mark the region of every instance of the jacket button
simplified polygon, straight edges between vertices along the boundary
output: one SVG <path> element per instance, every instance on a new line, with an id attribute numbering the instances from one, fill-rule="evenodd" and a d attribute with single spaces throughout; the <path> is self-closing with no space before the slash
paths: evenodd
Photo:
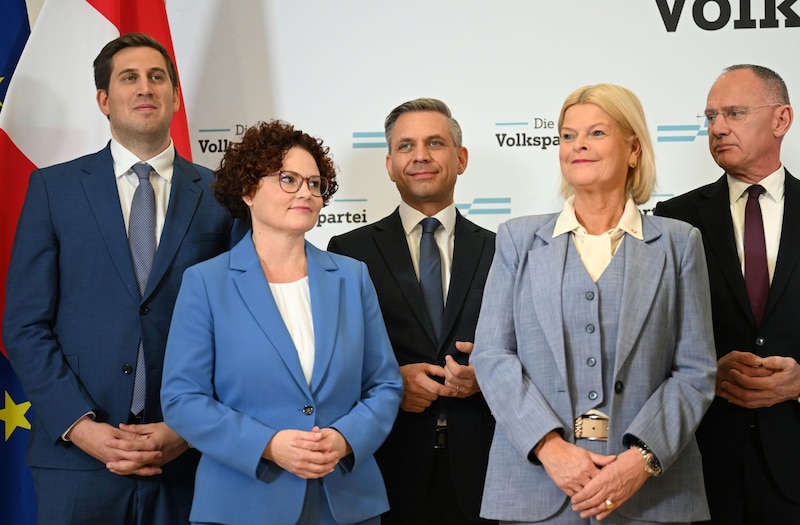
<path id="1" fill-rule="evenodd" d="M 150 313 L 149 307 L 145 306 L 141 306 L 139 310 L 141 315 L 146 315 Z"/>
<path id="2" fill-rule="evenodd" d="M 589 325 L 586 325 L 585 330 L 587 333 L 594 333 L 595 329 L 595 326 L 591 324 L 587 324 Z"/>
<path id="3" fill-rule="evenodd" d="M 134 370 L 133 366 L 129 365 L 130 364 L 126 364 L 122 366 L 122 372 L 127 375 L 131 374 Z"/>
<path id="4" fill-rule="evenodd" d="M 594 391 L 590 391 L 588 395 L 588 398 L 591 400 L 596 400 L 598 397 L 598 393 Z"/>
<path id="5" fill-rule="evenodd" d="M 305 415 L 312 415 L 314 411 L 313 407 L 309 405 L 305 405 L 302 410 Z"/>
<path id="6" fill-rule="evenodd" d="M 757 337 L 755 341 L 756 346 L 763 347 L 765 343 L 765 338 L 761 337 Z"/>
<path id="7" fill-rule="evenodd" d="M 589 291 L 585 293 L 585 298 L 590 301 L 593 300 L 595 295 L 594 292 L 590 291 Z"/>
<path id="8" fill-rule="evenodd" d="M 623 392 L 624 388 L 624 383 L 621 381 L 616 381 L 614 387 L 615 393 L 619 394 Z"/>
<path id="9" fill-rule="evenodd" d="M 596 358 L 592 357 L 589 357 L 586 362 L 586 364 L 590 367 L 594 367 L 596 364 Z"/>

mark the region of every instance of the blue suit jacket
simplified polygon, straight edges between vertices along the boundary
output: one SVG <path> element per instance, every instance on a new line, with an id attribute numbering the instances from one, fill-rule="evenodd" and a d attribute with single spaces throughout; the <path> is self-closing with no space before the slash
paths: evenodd
<path id="1" fill-rule="evenodd" d="M 687 224 L 643 215 L 643 242 L 630 238 L 625 239 L 624 279 L 612 385 L 606 385 L 610 425 L 606 454 L 622 453 L 635 438 L 645 441 L 659 459 L 665 471 L 661 477 L 649 479 L 634 496 L 615 511 L 636 520 L 681 522 L 708 518 L 699 453 L 693 434 L 713 397 L 716 365 L 714 356 L 708 281 L 700 232 Z M 488 277 L 472 357 L 478 380 L 498 422 L 492 445 L 482 510 L 484 516 L 508 520 L 537 521 L 551 517 L 565 505 L 567 497 L 550 479 L 543 467 L 528 459 L 533 448 L 550 430 L 559 430 L 567 441 L 574 442 L 573 412 L 564 335 L 562 285 L 563 271 L 570 235 L 552 236 L 558 214 L 514 219 L 499 227 L 495 259 Z"/>
<path id="2" fill-rule="evenodd" d="M 391 430 L 402 396 L 402 381 L 366 265 L 349 258 L 324 252 L 307 243 L 308 274 L 315 341 L 315 359 L 310 388 L 305 380 L 296 349 L 273 298 L 250 236 L 246 236 L 232 251 L 187 270 L 176 305 L 166 354 L 162 398 L 167 423 L 203 453 L 198 469 L 191 520 L 245 525 L 295 523 L 300 514 L 308 482 L 260 457 L 268 443 L 279 429 L 311 430 L 313 426 L 337 428 L 351 446 L 354 454 L 341 461 L 335 471 L 321 479 L 334 517 L 341 523 L 360 521 L 384 512 L 388 507 L 383 481 L 373 455 Z"/>
<path id="3" fill-rule="evenodd" d="M 91 410 L 97 414 L 97 420 L 116 426 L 129 418 L 139 339 L 143 338 L 147 371 L 147 398 L 144 413 L 145 423 L 162 421 L 159 395 L 163 357 L 172 310 L 184 269 L 229 249 L 235 222 L 210 194 L 211 171 L 176 156 L 169 203 L 162 235 L 144 297 L 140 298 L 131 259 L 110 150 L 108 146 L 97 153 L 33 172 L 17 229 L 8 276 L 3 338 L 14 368 L 36 411 L 27 455 L 30 465 L 55 469 L 103 469 L 104 464 L 59 438 L 75 421 Z M 164 469 L 191 472 L 197 459 L 195 454 L 184 454 Z"/>

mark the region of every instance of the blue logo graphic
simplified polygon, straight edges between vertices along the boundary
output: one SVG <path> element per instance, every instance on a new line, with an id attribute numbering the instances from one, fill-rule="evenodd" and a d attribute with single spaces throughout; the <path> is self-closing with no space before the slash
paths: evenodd
<path id="1" fill-rule="evenodd" d="M 699 137 L 708 137 L 707 119 L 702 126 L 698 124 L 678 125 L 661 125 L 657 126 L 657 142 L 693 142 Z"/>
<path id="2" fill-rule="evenodd" d="M 364 149 L 389 148 L 385 139 L 385 133 L 382 131 L 365 131 L 361 132 L 352 132 L 353 144 L 353 149 Z"/>
<path id="3" fill-rule="evenodd" d="M 511 215 L 511 197 L 501 197 L 499 198 L 474 198 L 471 203 L 456 203 L 457 209 L 464 215 Z"/>

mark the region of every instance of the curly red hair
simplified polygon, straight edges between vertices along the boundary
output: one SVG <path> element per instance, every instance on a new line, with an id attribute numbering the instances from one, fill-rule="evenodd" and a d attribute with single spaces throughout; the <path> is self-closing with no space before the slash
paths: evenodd
<path id="1" fill-rule="evenodd" d="M 215 197 L 234 217 L 250 224 L 251 219 L 249 209 L 243 201 L 242 197 L 254 195 L 262 177 L 280 170 L 286 152 L 293 147 L 299 147 L 305 150 L 314 158 L 321 177 L 328 181 L 328 189 L 323 197 L 323 206 L 327 205 L 331 197 L 337 190 L 336 169 L 329 153 L 329 148 L 323 145 L 323 141 L 294 128 L 291 124 L 278 120 L 267 122 L 259 122 L 246 130 L 241 141 L 229 144 L 218 169 L 214 172 L 215 180 L 212 187 Z"/>

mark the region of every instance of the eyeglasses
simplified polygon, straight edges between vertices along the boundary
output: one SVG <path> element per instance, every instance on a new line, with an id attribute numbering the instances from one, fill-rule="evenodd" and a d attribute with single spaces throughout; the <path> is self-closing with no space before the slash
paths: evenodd
<path id="1" fill-rule="evenodd" d="M 697 115 L 698 121 L 701 127 L 708 125 L 709 126 L 715 123 L 719 115 L 722 115 L 726 122 L 729 124 L 733 122 L 743 122 L 748 114 L 757 110 L 766 108 L 784 105 L 781 103 L 773 103 L 766 105 L 752 108 L 740 107 L 735 107 L 718 112 L 714 111 L 709 111 Z"/>
<path id="2" fill-rule="evenodd" d="M 279 185 L 282 190 L 287 193 L 297 193 L 301 188 L 305 181 L 312 196 L 320 197 L 325 196 L 328 190 L 328 180 L 319 176 L 304 177 L 294 172 L 288 171 L 280 171 L 265 176 L 278 176 Z"/>

